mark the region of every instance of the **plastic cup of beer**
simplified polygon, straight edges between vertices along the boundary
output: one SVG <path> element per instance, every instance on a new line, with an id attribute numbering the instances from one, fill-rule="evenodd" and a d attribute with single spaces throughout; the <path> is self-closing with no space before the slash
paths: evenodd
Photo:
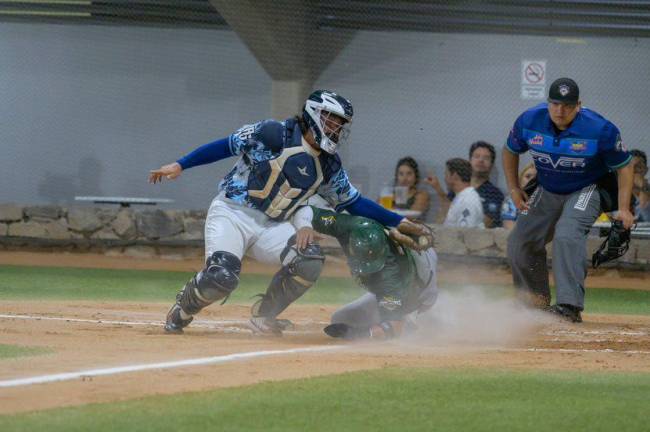
<path id="1" fill-rule="evenodd" d="M 401 206 L 406 205 L 406 204 L 408 200 L 408 190 L 409 188 L 405 186 L 396 186 L 394 189 L 394 201 L 396 205 Z"/>
<path id="2" fill-rule="evenodd" d="M 393 188 L 389 186 L 385 186 L 381 189 L 380 200 L 380 205 L 390 210 L 393 206 Z"/>

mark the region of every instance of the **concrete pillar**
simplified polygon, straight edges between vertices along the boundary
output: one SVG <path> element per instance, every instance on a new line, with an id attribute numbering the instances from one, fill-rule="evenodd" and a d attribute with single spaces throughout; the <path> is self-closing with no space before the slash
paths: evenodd
<path id="1" fill-rule="evenodd" d="M 272 80 L 272 104 L 271 109 L 272 117 L 278 119 L 283 119 L 291 117 L 299 113 L 304 103 L 307 96 L 311 90 L 311 83 L 304 80 Z"/>
<path id="2" fill-rule="evenodd" d="M 306 0 L 209 0 L 212 4 L 242 40 L 272 79 L 272 117 L 281 119 L 291 116 L 299 112 L 307 96 L 313 89 L 313 83 L 351 38 L 354 31 L 325 32 L 318 29 L 314 2 Z"/>

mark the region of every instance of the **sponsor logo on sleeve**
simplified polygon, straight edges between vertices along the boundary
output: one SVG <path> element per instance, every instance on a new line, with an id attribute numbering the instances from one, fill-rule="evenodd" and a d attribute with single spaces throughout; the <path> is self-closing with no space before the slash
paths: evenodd
<path id="1" fill-rule="evenodd" d="M 532 146 L 539 146 L 543 145 L 544 141 L 544 139 L 542 135 L 538 134 L 528 140 L 528 144 Z"/>
<path id="2" fill-rule="evenodd" d="M 334 223 L 335 219 L 335 217 L 330 215 L 331 216 L 325 216 L 321 217 L 321 219 L 322 223 L 326 226 L 328 226 Z"/>

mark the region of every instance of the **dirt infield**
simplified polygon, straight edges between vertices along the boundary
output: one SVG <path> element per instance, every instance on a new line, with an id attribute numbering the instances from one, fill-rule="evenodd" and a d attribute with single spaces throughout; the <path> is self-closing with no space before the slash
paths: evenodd
<path id="1" fill-rule="evenodd" d="M 254 336 L 246 325 L 250 306 L 239 305 L 211 306 L 200 314 L 184 335 L 166 335 L 161 328 L 169 303 L 145 303 L 72 301 L 0 301 L 0 344 L 48 347 L 51 354 L 0 360 L 0 414 L 21 412 L 98 402 L 118 401 L 158 394 L 169 394 L 245 385 L 271 380 L 281 380 L 395 366 L 422 367 L 455 367 L 650 372 L 650 317 L 586 314 L 583 324 L 569 324 L 500 304 L 467 293 L 459 303 L 443 296 L 432 310 L 434 320 L 425 324 L 415 336 L 396 342 L 343 342 L 326 337 L 321 330 L 333 312 L 334 306 L 292 305 L 285 315 L 297 325 L 282 338 Z M 201 260 L 149 260 L 86 254 L 11 252 L 0 252 L 0 264 L 171 270 L 193 272 L 200 268 Z M 506 268 L 452 266 L 447 263 L 439 266 L 439 280 L 443 283 L 480 282 L 484 284 L 509 284 L 511 278 Z M 589 277 L 588 287 L 650 289 L 650 276 L 644 273 L 628 275 L 610 270 Z M 344 262 L 331 259 L 325 273 L 330 276 L 346 276 L 348 272 Z M 276 269 L 245 261 L 244 272 L 270 274 Z M 22 378 L 59 379 L 51 375 L 71 373 L 62 381 L 39 384 L 15 381 Z M 195 366 L 175 362 L 202 359 Z M 250 353 L 244 358 L 232 354 Z"/>
<path id="2" fill-rule="evenodd" d="M 230 305 L 207 308 L 183 335 L 165 335 L 160 327 L 168 305 L 100 302 L 54 302 L 2 301 L 0 305 L 0 343 L 49 347 L 52 354 L 0 360 L 0 413 L 12 413 L 88 403 L 123 400 L 157 394 L 168 394 L 244 385 L 264 381 L 316 376 L 391 366 L 434 367 L 489 367 L 527 369 L 634 371 L 650 372 L 650 317 L 586 315 L 584 324 L 574 324 L 545 320 L 532 322 L 513 338 L 485 341 L 483 337 L 446 340 L 429 335 L 398 342 L 370 343 L 344 343 L 326 337 L 321 330 L 333 307 L 294 305 L 286 315 L 296 323 L 295 328 L 280 338 L 253 336 L 245 324 L 249 306 Z M 15 379 L 103 368 L 149 364 L 249 352 L 309 348 L 334 348 L 324 351 L 280 354 L 213 364 L 109 374 L 104 376 L 83 376 L 59 382 L 8 387 L 1 384 Z"/>

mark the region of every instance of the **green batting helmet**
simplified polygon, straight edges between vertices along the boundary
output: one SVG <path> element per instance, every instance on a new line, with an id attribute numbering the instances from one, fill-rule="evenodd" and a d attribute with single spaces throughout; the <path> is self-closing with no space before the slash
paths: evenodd
<path id="1" fill-rule="evenodd" d="M 375 222 L 369 220 L 365 220 L 360 222 L 351 230 L 348 247 L 349 257 L 349 263 L 352 273 L 357 275 L 374 273 L 381 270 L 384 266 L 388 252 L 388 243 L 383 227 Z"/>

